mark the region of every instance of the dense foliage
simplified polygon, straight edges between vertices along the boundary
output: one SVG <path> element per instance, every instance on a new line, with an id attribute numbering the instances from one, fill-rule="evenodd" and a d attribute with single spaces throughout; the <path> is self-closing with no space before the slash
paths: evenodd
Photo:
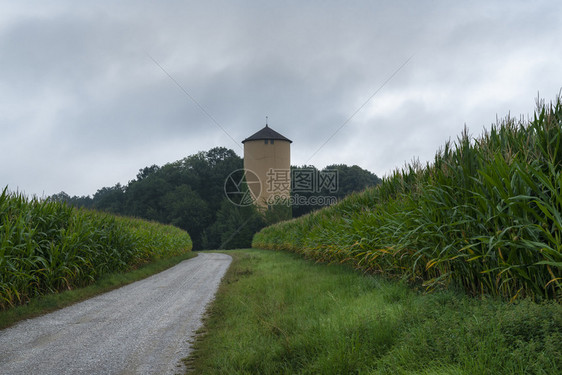
<path id="1" fill-rule="evenodd" d="M 51 196 L 53 200 L 64 201 L 76 206 L 90 208 L 123 215 L 138 217 L 176 226 L 185 230 L 192 236 L 194 249 L 225 249 L 249 247 L 254 234 L 266 225 L 278 221 L 271 212 L 264 216 L 259 214 L 254 207 L 242 207 L 231 204 L 224 191 L 226 178 L 233 172 L 243 168 L 243 161 L 234 151 L 221 147 L 217 147 L 205 152 L 201 152 L 161 167 L 155 165 L 141 169 L 134 180 L 123 186 L 119 184 L 99 189 L 93 197 L 70 197 L 64 192 Z M 356 166 L 335 165 L 326 168 L 338 169 L 339 175 L 339 188 L 334 195 L 338 200 L 353 191 L 359 191 L 378 182 L 377 176 Z M 305 204 L 293 207 L 293 216 L 299 216 L 322 206 Z M 302 195 L 308 197 L 314 195 L 325 195 L 326 191 L 314 191 Z M 297 169 L 317 170 L 313 167 L 293 167 Z"/>
<path id="2" fill-rule="evenodd" d="M 562 299 L 562 104 L 560 97 L 551 105 L 539 102 L 533 119 L 526 121 L 507 118 L 474 140 L 465 130 L 454 145 L 449 143 L 436 154 L 434 162 L 425 166 L 413 163 L 385 178 L 380 186 L 351 196 L 336 205 L 299 218 L 265 228 L 254 237 L 253 246 L 272 249 L 288 249 L 325 261 L 350 262 L 359 269 L 405 278 L 414 282 L 421 281 L 428 288 L 452 284 L 462 287 L 469 293 L 498 295 L 514 299 L 525 296 Z"/>
<path id="3" fill-rule="evenodd" d="M 186 232 L 177 228 L 130 218 L 117 217 L 99 212 L 75 209 L 64 203 L 45 200 L 29 199 L 20 194 L 9 194 L 6 187 L 0 196 L 0 309 L 23 303 L 33 297 L 89 284 L 99 278 L 102 274 L 130 269 L 157 257 L 166 257 L 180 254 L 191 250 L 192 245 L 190 237 Z"/>

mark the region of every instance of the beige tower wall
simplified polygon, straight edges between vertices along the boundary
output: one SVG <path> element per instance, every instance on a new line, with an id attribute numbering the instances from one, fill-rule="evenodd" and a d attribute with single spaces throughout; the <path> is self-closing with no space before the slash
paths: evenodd
<path id="1" fill-rule="evenodd" d="M 268 198 L 272 196 L 280 196 L 289 198 L 290 194 L 290 142 L 276 139 L 272 145 L 270 140 L 265 144 L 265 140 L 254 140 L 244 142 L 244 167 L 246 171 L 247 182 L 254 199 L 260 206 L 267 207 Z M 255 175 L 260 179 L 259 184 L 255 179 Z M 273 173 L 269 172 L 272 168 Z"/>

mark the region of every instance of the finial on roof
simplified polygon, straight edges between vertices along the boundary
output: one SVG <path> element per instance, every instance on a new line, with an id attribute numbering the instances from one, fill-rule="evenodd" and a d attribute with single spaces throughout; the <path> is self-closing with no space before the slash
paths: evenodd
<path id="1" fill-rule="evenodd" d="M 268 127 L 268 116 L 266 116 L 266 127 Z"/>

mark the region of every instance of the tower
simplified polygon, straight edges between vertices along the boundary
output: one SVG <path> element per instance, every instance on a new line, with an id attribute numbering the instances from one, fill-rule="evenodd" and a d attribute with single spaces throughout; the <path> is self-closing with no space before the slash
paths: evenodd
<path id="1" fill-rule="evenodd" d="M 266 121 L 266 126 L 254 134 L 242 141 L 244 145 L 244 167 L 246 174 L 246 180 L 254 201 L 259 207 L 266 208 L 273 204 L 276 198 L 290 198 L 291 179 L 290 166 L 290 145 L 292 141 L 270 128 Z"/>

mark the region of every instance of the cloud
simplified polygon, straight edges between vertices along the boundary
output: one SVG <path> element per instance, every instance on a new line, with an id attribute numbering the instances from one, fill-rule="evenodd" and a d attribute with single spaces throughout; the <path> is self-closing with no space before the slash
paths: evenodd
<path id="1" fill-rule="evenodd" d="M 270 126 L 294 141 L 292 148 L 293 164 L 313 163 L 319 167 L 334 163 L 357 164 L 382 176 L 415 157 L 427 162 L 447 139 L 455 139 L 466 123 L 474 135 L 498 117 L 531 113 L 537 93 L 550 100 L 561 90 L 562 56 L 558 51 L 562 5 L 546 1 L 540 3 L 485 1 L 467 3 L 399 1 L 395 2 L 250 2 L 210 1 L 202 3 L 178 1 L 162 3 L 139 1 L 80 3 L 57 1 L 30 6 L 24 2 L 7 5 L 0 16 L 0 149 L 0 183 L 35 194 L 53 194 L 63 189 L 70 194 L 93 194 L 97 189 L 134 178 L 138 169 L 151 164 L 163 164 L 215 146 L 227 146 L 242 155 L 240 141 L 262 128 L 268 115 Z M 383 84 L 409 56 L 412 60 L 381 89 Z M 377 89 L 381 90 L 347 123 L 349 118 Z"/>

